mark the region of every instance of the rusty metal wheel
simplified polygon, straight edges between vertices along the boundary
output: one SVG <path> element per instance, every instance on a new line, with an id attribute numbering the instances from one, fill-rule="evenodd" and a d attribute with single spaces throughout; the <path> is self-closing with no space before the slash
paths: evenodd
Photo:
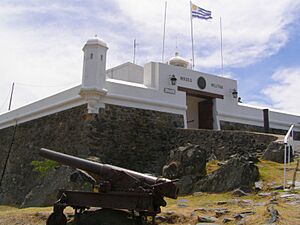
<path id="1" fill-rule="evenodd" d="M 146 225 L 147 223 L 147 216 L 143 215 L 139 215 L 141 216 L 137 216 L 136 219 L 136 224 L 139 225 Z"/>
<path id="2" fill-rule="evenodd" d="M 46 225 L 66 225 L 67 223 L 67 219 L 65 215 L 63 214 L 58 214 L 52 213 L 48 218 L 46 222 Z"/>

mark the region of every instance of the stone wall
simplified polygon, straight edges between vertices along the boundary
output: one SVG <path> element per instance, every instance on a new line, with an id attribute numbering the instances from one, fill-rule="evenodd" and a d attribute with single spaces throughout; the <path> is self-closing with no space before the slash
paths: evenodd
<path id="1" fill-rule="evenodd" d="M 31 161 L 36 160 L 43 160 L 38 154 L 39 148 L 43 147 L 81 157 L 98 156 L 103 163 L 112 164 L 141 172 L 152 173 L 157 175 L 161 174 L 162 168 L 165 164 L 171 149 L 190 143 L 204 146 L 209 156 L 213 155 L 219 159 L 226 159 L 232 154 L 243 151 L 251 152 L 266 149 L 269 143 L 277 138 L 273 136 L 247 132 L 235 131 L 190 130 L 179 128 L 183 126 L 183 116 L 174 114 L 112 105 L 106 105 L 106 109 L 100 109 L 99 114 L 94 116 L 86 114 L 86 105 L 84 105 L 18 125 L 13 146 L 0 191 L 0 204 L 9 204 L 20 205 L 27 194 L 31 192 L 33 188 L 42 184 L 43 180 L 38 173 L 32 171 Z M 2 174 L 4 161 L 12 138 L 13 127 L 0 130 L 0 171 Z M 68 183 L 69 177 L 48 177 L 47 181 L 61 179 Z M 65 184 L 61 184 L 55 188 L 63 188 Z M 50 173 L 54 174 L 64 174 L 62 173 Z"/>
<path id="2" fill-rule="evenodd" d="M 258 126 L 246 124 L 237 123 L 233 122 L 224 121 L 220 121 L 220 125 L 222 130 L 239 130 L 246 131 L 259 132 L 264 133 L 264 128 L 262 124 L 262 126 Z M 278 129 L 272 128 L 271 127 L 269 133 L 274 134 L 286 135 L 287 131 L 287 130 Z M 294 132 L 294 139 L 296 140 L 300 140 L 300 132 Z"/>
<path id="3" fill-rule="evenodd" d="M 82 105 L 68 110 L 53 114 L 18 125 L 16 129 L 15 138 L 0 189 L 0 203 L 20 205 L 25 196 L 34 187 L 41 184 L 42 180 L 38 174 L 33 171 L 32 160 L 43 160 L 38 154 L 38 150 L 42 147 L 86 158 L 92 155 L 101 156 L 101 161 L 135 169 L 145 168 L 144 170 L 151 170 L 151 162 L 158 158 L 157 153 L 160 150 L 155 143 L 160 141 L 151 139 L 151 131 L 162 128 L 179 127 L 183 127 L 183 117 L 179 115 L 147 110 L 107 105 L 105 109 L 101 109 L 99 115 L 96 117 L 87 114 L 86 105 Z M 0 130 L 0 174 L 2 174 L 5 160 L 7 156 L 12 139 L 13 127 L 11 127 Z M 154 150 L 153 155 L 149 153 L 153 147 Z"/>
<path id="4" fill-rule="evenodd" d="M 15 138 L 1 186 L 0 203 L 20 204 L 23 200 L 24 196 L 35 186 L 40 182 L 38 174 L 32 171 L 31 161 L 36 160 L 41 160 L 38 154 L 38 150 L 42 147 L 53 149 L 71 154 L 80 155 L 84 155 L 88 154 L 87 143 L 86 137 L 88 132 L 88 128 L 86 125 L 86 121 L 81 118 L 84 115 L 86 106 L 82 106 L 57 113 L 18 125 L 16 129 Z M 12 138 L 13 128 L 10 127 L 5 129 L 0 130 L 0 159 L 5 159 L 8 153 Z M 1 175 L 3 171 L 4 160 L 1 160 L 0 169 Z"/>

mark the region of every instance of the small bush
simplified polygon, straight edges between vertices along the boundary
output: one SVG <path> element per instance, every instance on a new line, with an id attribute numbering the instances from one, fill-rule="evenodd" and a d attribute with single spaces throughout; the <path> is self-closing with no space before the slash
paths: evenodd
<path id="1" fill-rule="evenodd" d="M 31 164 L 34 168 L 33 167 L 33 171 L 40 173 L 40 175 L 43 177 L 47 175 L 45 174 L 47 174 L 49 170 L 53 169 L 59 166 L 60 165 L 56 162 L 55 161 L 46 159 L 46 160 L 41 161 L 37 161 L 37 160 L 31 162 Z"/>

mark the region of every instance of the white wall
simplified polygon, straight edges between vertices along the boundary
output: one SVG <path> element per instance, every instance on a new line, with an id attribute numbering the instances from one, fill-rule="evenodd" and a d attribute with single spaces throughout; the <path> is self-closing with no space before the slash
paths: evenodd
<path id="1" fill-rule="evenodd" d="M 262 127 L 264 126 L 263 115 L 263 110 L 264 108 L 240 103 L 235 106 L 231 107 L 227 107 L 223 104 L 218 104 L 217 114 L 219 119 L 220 120 L 239 123 L 253 125 Z M 281 129 L 288 130 L 291 125 L 295 123 L 295 130 L 300 132 L 300 115 L 292 114 L 286 112 L 282 112 L 271 109 L 269 109 L 269 116 L 270 128 Z"/>
<path id="2" fill-rule="evenodd" d="M 143 84 L 143 70 L 145 70 L 141 66 L 128 62 L 126 63 L 125 63 L 116 67 L 107 70 L 106 74 L 108 78 L 126 81 Z"/>
<path id="3" fill-rule="evenodd" d="M 175 91 L 175 93 L 165 93 L 163 89 L 159 89 L 147 86 L 143 84 L 108 78 L 106 78 L 105 87 L 108 91 L 107 95 L 101 99 L 102 102 L 108 104 L 112 104 L 129 107 L 133 107 L 151 110 L 166 112 L 183 115 L 185 119 L 186 115 L 185 93 Z M 0 129 L 3 128 L 14 125 L 16 120 L 21 123 L 64 110 L 68 109 L 75 106 L 86 104 L 86 102 L 79 94 L 81 86 L 78 86 L 59 93 L 36 102 L 0 115 Z M 151 68 L 156 67 L 156 63 L 150 63 L 148 69 L 151 69 L 145 71 L 145 74 L 152 74 Z M 164 87 L 169 88 L 175 88 L 169 84 L 164 85 Z M 159 76 L 154 70 L 155 76 Z"/>
<path id="4" fill-rule="evenodd" d="M 186 93 L 181 91 L 177 91 L 177 86 L 188 88 L 214 94 L 222 95 L 225 99 L 218 99 L 214 100 L 214 128 L 218 130 L 219 126 L 218 121 L 221 120 L 259 126 L 263 126 L 263 115 L 262 108 L 237 103 L 237 99 L 233 98 L 232 93 L 233 89 L 237 89 L 237 83 L 235 80 L 198 72 L 183 68 L 165 64 L 152 62 L 145 65 L 142 75 L 140 66 L 129 63 L 124 64 L 107 71 L 107 75 L 105 87 L 108 91 L 106 96 L 100 100 L 104 103 L 153 110 L 178 114 L 183 115 L 185 119 L 185 127 L 187 127 L 187 121 L 193 117 L 194 121 L 193 126 L 197 127 L 198 116 L 187 114 L 186 110 L 188 105 L 196 109 L 195 103 L 186 102 Z M 0 115 L 0 129 L 14 124 L 16 119 L 20 123 L 24 122 L 80 105 L 87 103 L 79 94 L 80 86 L 78 86 L 28 105 Z M 270 110 L 270 127 L 280 129 L 288 129 L 291 124 L 296 124 L 296 130 L 300 130 L 298 123 L 300 122 L 300 116 L 274 110 Z M 197 81 L 200 76 L 206 79 L 206 88 L 200 89 L 197 84 Z M 170 83 L 170 75 L 176 76 L 178 82 L 175 86 Z M 117 74 L 118 79 L 112 78 Z"/>

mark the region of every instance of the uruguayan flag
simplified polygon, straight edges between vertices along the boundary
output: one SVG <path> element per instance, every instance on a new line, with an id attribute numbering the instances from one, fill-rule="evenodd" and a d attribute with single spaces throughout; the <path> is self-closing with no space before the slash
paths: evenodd
<path id="1" fill-rule="evenodd" d="M 192 18 L 198 18 L 208 20 L 208 19 L 212 19 L 211 15 L 211 11 L 206 10 L 192 3 L 191 6 L 191 10 Z"/>

